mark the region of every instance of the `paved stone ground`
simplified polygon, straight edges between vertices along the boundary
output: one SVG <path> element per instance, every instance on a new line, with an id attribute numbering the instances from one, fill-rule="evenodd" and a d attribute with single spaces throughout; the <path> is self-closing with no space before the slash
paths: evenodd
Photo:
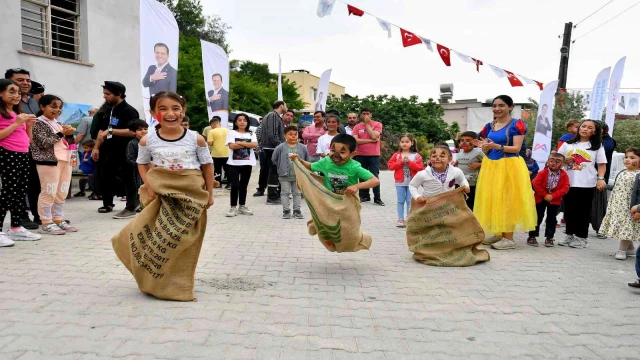
<path id="1" fill-rule="evenodd" d="M 81 229 L 78 233 L 0 249 L 0 359 L 182 359 L 193 358 L 226 359 L 404 359 L 447 358 L 640 358 L 640 319 L 638 295 L 628 290 L 626 283 L 635 279 L 633 260 L 615 261 L 611 255 L 617 245 L 615 241 L 590 238 L 590 249 L 526 247 L 524 234 L 517 235 L 518 249 L 506 252 L 491 251 L 492 261 L 470 268 L 435 268 L 413 262 L 402 230 L 395 228 L 395 193 L 391 172 L 382 173 L 384 207 L 365 203 L 363 210 L 363 225 L 374 237 L 371 251 L 342 254 L 328 253 L 321 244 L 306 233 L 305 220 L 280 220 L 281 207 L 264 205 L 264 198 L 249 198 L 248 204 L 257 214 L 252 217 L 225 218 L 229 196 L 219 195 L 210 213 L 208 229 L 197 272 L 197 302 L 184 303 L 161 301 L 140 293 L 132 277 L 119 262 L 111 248 L 110 239 L 125 223 L 97 213 L 98 202 L 74 199 L 67 203 L 67 217 Z"/>

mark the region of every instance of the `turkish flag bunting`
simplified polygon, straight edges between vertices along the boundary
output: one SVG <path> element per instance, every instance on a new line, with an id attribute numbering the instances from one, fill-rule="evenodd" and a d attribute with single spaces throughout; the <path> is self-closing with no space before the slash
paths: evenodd
<path id="1" fill-rule="evenodd" d="M 505 70 L 504 70 L 507 74 L 508 75 L 508 79 L 512 87 L 519 87 L 523 86 L 523 84 L 520 79 L 517 78 L 515 74 L 509 71 Z"/>
<path id="2" fill-rule="evenodd" d="M 349 14 L 350 15 L 354 14 L 353 15 L 361 17 L 364 15 L 364 11 L 357 8 L 353 6 L 349 5 L 347 5 Z"/>
<path id="3" fill-rule="evenodd" d="M 446 66 L 451 66 L 450 49 L 446 47 L 439 44 L 437 44 L 437 49 L 440 56 Z"/>
<path id="4" fill-rule="evenodd" d="M 536 81 L 534 81 L 538 86 L 542 92 L 543 89 L 543 83 Z"/>
<path id="5" fill-rule="evenodd" d="M 476 58 L 470 58 L 475 62 L 476 66 L 477 72 L 479 72 L 479 67 L 482 65 L 484 65 L 482 61 L 480 60 L 474 59 Z"/>
<path id="6" fill-rule="evenodd" d="M 401 28 L 401 30 L 400 28 L 402 38 L 403 46 L 407 47 L 423 43 L 419 36 L 416 35 L 412 33 Z"/>

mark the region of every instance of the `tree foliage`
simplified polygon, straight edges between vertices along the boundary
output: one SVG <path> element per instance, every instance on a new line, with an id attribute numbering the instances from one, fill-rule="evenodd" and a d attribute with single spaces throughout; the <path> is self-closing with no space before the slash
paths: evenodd
<path id="1" fill-rule="evenodd" d="M 328 99 L 327 109 L 338 111 L 340 117 L 344 120 L 349 112 L 359 113 L 360 109 L 367 108 L 371 109 L 374 119 L 383 123 L 384 129 L 382 136 L 383 143 L 381 144 L 382 160 L 381 166 L 385 169 L 388 158 L 398 149 L 400 134 L 409 133 L 416 135 L 419 148 L 424 158 L 426 151 L 430 148 L 429 144 L 450 139 L 452 134 L 459 132 L 458 124 L 449 125 L 443 121 L 444 109 L 430 98 L 427 102 L 420 102 L 416 96 L 398 98 L 394 96 L 382 95 L 370 95 L 363 98 L 356 97 L 345 99 Z"/>

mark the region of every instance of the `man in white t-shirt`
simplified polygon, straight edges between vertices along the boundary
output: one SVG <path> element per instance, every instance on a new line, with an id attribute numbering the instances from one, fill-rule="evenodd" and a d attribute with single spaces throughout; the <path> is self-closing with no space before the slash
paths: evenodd
<path id="1" fill-rule="evenodd" d="M 353 128 L 357 125 L 358 121 L 358 118 L 356 113 L 349 113 L 347 116 L 347 126 L 345 126 L 345 130 L 347 134 L 352 135 L 353 135 Z"/>
<path id="2" fill-rule="evenodd" d="M 328 155 L 330 151 L 330 145 L 332 140 L 338 133 L 338 128 L 340 121 L 338 115 L 329 115 L 326 120 L 327 133 L 321 136 L 318 140 L 316 151 L 317 155 L 318 155 L 322 158 Z"/>

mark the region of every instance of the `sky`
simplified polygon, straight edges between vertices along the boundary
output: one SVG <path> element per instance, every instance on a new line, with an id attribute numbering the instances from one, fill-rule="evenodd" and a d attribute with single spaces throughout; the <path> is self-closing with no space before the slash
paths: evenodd
<path id="1" fill-rule="evenodd" d="M 306 69 L 318 77 L 325 69 L 332 69 L 331 81 L 346 87 L 347 94 L 360 96 L 385 94 L 407 97 L 416 94 L 422 101 L 439 98 L 439 84 L 454 84 L 454 99 L 477 99 L 483 101 L 501 94 L 511 95 L 517 102 L 525 102 L 529 98 L 539 99 L 540 92 L 536 85 L 512 88 L 506 78 L 499 78 L 485 65 L 477 73 L 474 64 L 465 63 L 453 54 L 451 67 L 445 66 L 436 51 L 430 52 L 421 44 L 403 49 L 399 28 L 392 28 L 392 39 L 380 27 L 375 17 L 366 14 L 362 17 L 348 16 L 347 6 L 337 0 L 331 15 L 320 18 L 316 15 L 318 0 L 240 0 L 224 1 L 202 0 L 205 14 L 218 16 L 232 27 L 227 36 L 231 47 L 230 59 L 248 60 L 268 64 L 273 73 L 278 70 L 278 54 L 282 55 L 282 70 Z M 543 83 L 557 79 L 560 59 L 561 36 L 566 22 L 579 22 L 610 0 L 459 0 L 437 1 L 414 0 L 348 0 L 350 4 L 407 30 L 480 60 Z M 623 56 L 627 56 L 622 88 L 639 88 L 625 92 L 640 92 L 640 48 L 637 41 L 637 20 L 640 16 L 640 4 L 584 38 L 578 38 L 635 4 L 638 0 L 616 0 L 574 28 L 567 83 L 568 88 L 591 88 L 598 73 L 605 67 L 612 66 Z"/>

